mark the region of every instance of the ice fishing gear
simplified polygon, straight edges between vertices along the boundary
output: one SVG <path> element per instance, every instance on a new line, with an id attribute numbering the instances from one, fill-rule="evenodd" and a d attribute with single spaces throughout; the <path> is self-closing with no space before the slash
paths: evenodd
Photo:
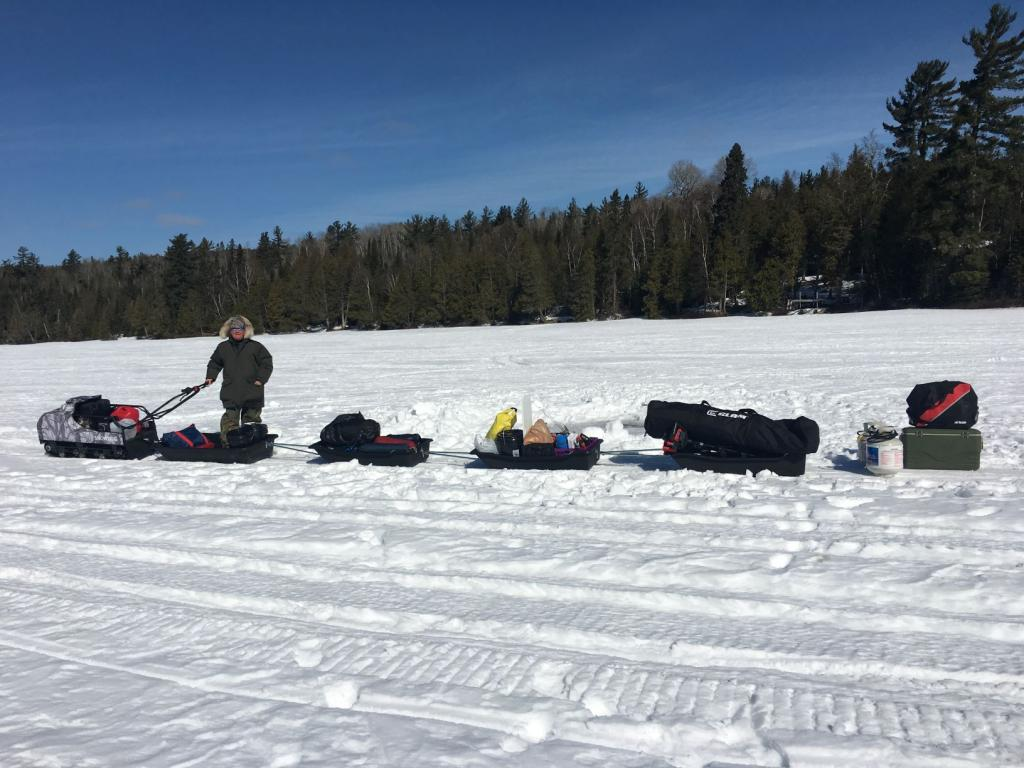
<path id="1" fill-rule="evenodd" d="M 341 414 L 337 416 L 320 431 L 320 441 L 329 447 L 342 448 L 353 446 L 372 441 L 380 435 L 379 423 L 372 419 L 367 419 L 360 413 Z"/>
<path id="2" fill-rule="evenodd" d="M 978 397 L 969 383 L 955 381 L 942 381 L 916 385 L 907 397 L 909 424 L 918 428 L 953 429 L 959 430 L 972 428 L 978 420 Z"/>
<path id="3" fill-rule="evenodd" d="M 200 433 L 202 441 L 190 446 L 164 442 L 167 433 L 154 448 L 163 460 L 231 464 L 236 463 L 247 464 L 269 458 L 273 455 L 277 435 L 267 432 L 265 425 L 247 425 L 227 433 L 228 444 L 225 444 L 220 433 Z M 263 428 L 256 430 L 245 429 L 253 426 Z"/>
<path id="4" fill-rule="evenodd" d="M 260 423 L 251 423 L 242 425 L 237 428 L 230 430 L 226 433 L 227 448 L 244 448 L 267 438 L 269 434 L 267 425 Z"/>
<path id="5" fill-rule="evenodd" d="M 517 429 L 506 429 L 499 432 L 494 439 L 497 454 L 519 458 L 524 445 L 524 434 L 523 430 Z"/>
<path id="6" fill-rule="evenodd" d="M 430 454 L 431 438 L 424 438 L 417 434 L 392 434 L 377 437 L 369 441 L 353 445 L 332 445 L 319 441 L 309 446 L 322 458 L 329 462 L 357 460 L 361 465 L 395 466 L 410 467 L 427 460 Z"/>
<path id="7" fill-rule="evenodd" d="M 891 426 L 876 422 L 864 423 L 864 430 L 858 434 L 858 449 L 863 443 L 863 462 L 866 469 L 876 475 L 885 476 L 897 474 L 904 467 L 904 451 L 903 444 L 896 429 Z"/>
<path id="8" fill-rule="evenodd" d="M 413 466 L 429 458 L 431 439 L 422 437 L 418 434 L 401 434 L 381 435 L 379 422 L 366 418 L 360 413 L 350 414 L 340 414 L 321 430 L 319 441 L 309 446 L 322 458 L 328 461 L 348 461 L 355 460 L 364 465 L 397 466 Z"/>
<path id="9" fill-rule="evenodd" d="M 903 457 L 903 465 L 905 469 L 922 470 L 960 470 L 973 471 L 980 469 L 980 457 L 983 447 L 983 440 L 981 432 L 975 429 L 923 429 L 909 427 L 902 429 Z"/>
<path id="10" fill-rule="evenodd" d="M 163 460 L 223 463 L 252 463 L 272 456 L 277 435 L 269 433 L 268 427 L 261 423 L 248 423 L 231 430 L 222 436 L 219 432 L 205 433 L 190 425 L 184 429 L 163 434 L 154 448 Z"/>
<path id="11" fill-rule="evenodd" d="M 883 421 L 870 421 L 863 423 L 862 429 L 857 432 L 857 460 L 862 465 L 866 465 L 866 453 L 867 439 L 869 434 L 886 429 L 893 429 Z"/>
<path id="12" fill-rule="evenodd" d="M 973 428 L 978 418 L 978 397 L 969 383 L 956 381 L 942 381 L 916 385 L 907 398 L 907 413 L 912 426 L 903 430 L 901 436 L 903 447 L 903 466 L 908 469 L 962 470 L 979 470 L 983 441 L 981 433 Z"/>
<path id="13" fill-rule="evenodd" d="M 37 423 L 38 439 L 48 455 L 63 457 L 129 459 L 141 459 L 154 453 L 157 437 L 155 422 L 181 406 L 205 388 L 205 384 L 185 388 L 152 410 L 141 405 L 113 403 L 100 395 L 77 396 L 70 398 L 60 407 L 42 414 Z"/>
<path id="14" fill-rule="evenodd" d="M 766 470 L 785 476 L 799 476 L 805 472 L 806 455 L 818 451 L 819 429 L 817 423 L 807 418 L 774 420 L 747 409 L 735 411 L 711 406 L 706 400 L 699 404 L 657 401 L 650 401 L 644 426 L 647 435 L 663 440 L 663 452 L 673 458 L 681 468 L 735 474 L 755 473 Z"/>
<path id="15" fill-rule="evenodd" d="M 163 434 L 160 439 L 160 445 L 173 448 L 189 448 L 202 449 L 214 447 L 214 443 L 192 423 L 183 429 Z"/>
<path id="16" fill-rule="evenodd" d="M 600 458 L 602 440 L 581 434 L 571 437 L 565 433 L 559 433 L 551 443 L 538 443 L 524 444 L 522 430 L 506 430 L 498 434 L 496 441 L 497 453 L 482 450 L 481 440 L 477 442 L 477 448 L 471 453 L 479 458 L 488 468 L 505 469 L 531 469 L 554 470 L 561 469 L 590 470 Z M 565 438 L 561 441 L 562 447 L 558 447 L 559 436 Z"/>

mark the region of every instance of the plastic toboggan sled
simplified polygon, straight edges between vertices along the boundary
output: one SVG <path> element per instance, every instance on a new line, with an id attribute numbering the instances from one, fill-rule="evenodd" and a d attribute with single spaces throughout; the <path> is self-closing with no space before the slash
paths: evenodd
<path id="1" fill-rule="evenodd" d="M 805 417 L 776 420 L 761 415 L 751 409 L 733 410 L 714 407 L 706 401 L 697 404 L 651 400 L 649 405 L 644 427 L 648 435 L 663 440 L 663 452 L 672 457 L 681 468 L 730 474 L 758 473 L 766 470 L 782 476 L 799 476 L 805 473 L 806 455 L 817 451 L 819 443 L 819 429 L 817 423 Z"/>
<path id="2" fill-rule="evenodd" d="M 488 467 L 494 469 L 557 470 L 590 470 L 600 458 L 601 439 L 586 438 L 585 443 L 565 452 L 556 452 L 551 455 L 512 455 L 504 453 L 492 453 L 475 450 L 471 451 Z"/>
<path id="3" fill-rule="evenodd" d="M 427 460 L 429 456 L 431 439 L 422 437 L 417 434 L 397 434 L 377 437 L 372 441 L 351 445 L 332 445 L 321 440 L 309 446 L 322 458 L 330 462 L 355 460 L 364 465 L 411 467 Z"/>
<path id="4" fill-rule="evenodd" d="M 206 462 L 229 464 L 234 463 L 248 464 L 272 457 L 274 449 L 274 443 L 278 435 L 268 434 L 249 445 L 238 447 L 224 446 L 219 433 L 203 433 L 212 446 L 204 448 L 196 447 L 172 447 L 159 442 L 155 446 L 156 451 L 163 460 L 175 461 Z"/>

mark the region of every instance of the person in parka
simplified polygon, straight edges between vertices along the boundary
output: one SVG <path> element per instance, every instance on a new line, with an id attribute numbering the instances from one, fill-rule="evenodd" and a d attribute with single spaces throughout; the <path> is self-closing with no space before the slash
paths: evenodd
<path id="1" fill-rule="evenodd" d="M 206 384 L 212 384 L 223 369 L 223 377 L 220 395 L 225 411 L 220 423 L 220 430 L 223 444 L 227 444 L 226 433 L 246 423 L 261 423 L 261 415 L 264 404 L 264 386 L 269 379 L 273 369 L 272 356 L 262 344 L 252 338 L 254 330 L 250 321 L 242 315 L 229 317 L 220 329 L 219 336 L 224 339 L 214 350 L 207 367 Z"/>

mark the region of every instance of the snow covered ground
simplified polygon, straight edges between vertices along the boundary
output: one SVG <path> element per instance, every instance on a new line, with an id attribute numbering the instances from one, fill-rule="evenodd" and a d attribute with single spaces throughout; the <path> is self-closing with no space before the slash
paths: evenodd
<path id="1" fill-rule="evenodd" d="M 466 459 L 438 455 L 410 470 L 323 463 L 287 450 L 252 466 L 58 459 L 45 456 L 34 433 L 37 416 L 76 394 L 154 405 L 203 377 L 213 338 L 0 347 L 0 762 L 4 766 L 616 766 L 1024 766 L 1024 309 L 601 323 L 263 337 L 276 360 L 264 417 L 285 442 L 305 444 L 337 413 L 362 410 L 389 432 L 420 432 L 441 452 L 466 452 L 497 411 L 532 393 L 533 415 L 604 439 L 607 451 L 659 447 L 641 428 L 648 399 L 708 400 L 724 408 L 752 407 L 771 417 L 808 415 L 821 425 L 822 445 L 801 478 L 710 475 L 679 470 L 663 456 L 605 455 L 591 472 L 494 472 Z M 905 397 L 915 383 L 948 378 L 970 381 L 979 393 L 985 447 L 980 472 L 905 471 L 892 478 L 871 477 L 855 463 L 855 430 L 869 418 L 905 424 Z M 215 391 L 205 392 L 160 424 L 214 428 L 221 413 Z"/>

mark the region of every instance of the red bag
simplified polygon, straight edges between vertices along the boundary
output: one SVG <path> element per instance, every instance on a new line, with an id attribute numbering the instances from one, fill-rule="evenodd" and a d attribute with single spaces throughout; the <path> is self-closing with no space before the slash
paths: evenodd
<path id="1" fill-rule="evenodd" d="M 942 381 L 916 385 L 907 398 L 908 407 L 907 412 L 911 425 L 919 428 L 968 429 L 974 426 L 978 418 L 978 397 L 969 383 L 956 381 Z"/>
<path id="2" fill-rule="evenodd" d="M 112 419 L 119 422 L 128 421 L 132 425 L 136 425 L 140 423 L 141 417 L 139 410 L 131 406 L 120 405 L 113 409 L 110 414 Z M 129 424 L 123 424 L 120 426 L 129 426 Z"/>

